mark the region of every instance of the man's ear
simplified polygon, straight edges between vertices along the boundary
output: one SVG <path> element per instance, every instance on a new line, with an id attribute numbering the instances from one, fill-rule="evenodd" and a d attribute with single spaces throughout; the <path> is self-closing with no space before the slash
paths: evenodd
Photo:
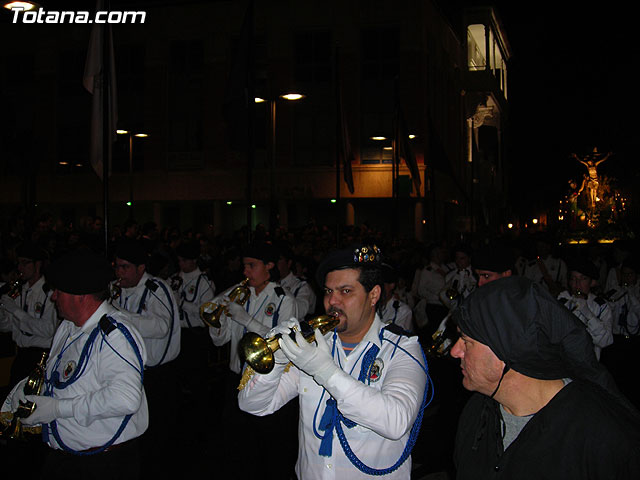
<path id="1" fill-rule="evenodd" d="M 375 306 L 379 300 L 381 295 L 381 289 L 380 285 L 375 285 L 369 293 L 369 297 L 372 306 Z"/>

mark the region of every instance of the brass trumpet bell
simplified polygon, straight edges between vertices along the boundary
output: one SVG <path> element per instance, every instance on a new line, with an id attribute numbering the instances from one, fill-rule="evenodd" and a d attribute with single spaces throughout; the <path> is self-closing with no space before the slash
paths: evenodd
<path id="1" fill-rule="evenodd" d="M 278 340 L 283 335 L 279 334 L 265 339 L 259 335 L 253 332 L 248 332 L 241 339 L 238 345 L 238 351 L 240 355 L 252 369 L 261 374 L 266 374 L 272 371 L 275 365 L 274 354 L 280 347 Z M 315 340 L 315 335 L 314 331 L 317 327 L 323 335 L 335 328 L 339 324 L 339 320 L 336 316 L 320 315 L 305 321 L 300 322 L 301 332 L 304 338 L 310 343 Z M 294 339 L 294 332 L 289 335 Z"/>
<path id="2" fill-rule="evenodd" d="M 200 306 L 200 317 L 205 324 L 210 327 L 221 328 L 220 319 L 223 314 L 227 314 L 228 310 L 226 305 L 222 303 L 218 304 L 214 302 L 206 302 Z M 250 296 L 250 290 L 248 286 L 249 279 L 246 278 L 228 294 L 230 300 L 242 306 L 246 303 Z"/>
<path id="3" fill-rule="evenodd" d="M 1 435 L 5 437 L 16 440 L 24 440 L 23 430 L 20 418 L 25 418 L 31 415 L 36 410 L 36 404 L 30 401 L 21 402 L 14 413 L 10 426 Z M 48 352 L 43 352 L 41 359 L 27 379 L 23 389 L 24 395 L 40 395 L 44 386 L 46 362 L 48 356 Z"/>

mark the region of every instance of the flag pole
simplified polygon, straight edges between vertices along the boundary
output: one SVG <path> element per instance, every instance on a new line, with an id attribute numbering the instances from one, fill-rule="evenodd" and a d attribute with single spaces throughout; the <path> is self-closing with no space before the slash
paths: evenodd
<path id="1" fill-rule="evenodd" d="M 110 69 L 110 32 L 108 25 L 103 25 L 102 30 L 102 66 L 101 71 L 103 88 L 101 90 L 103 119 L 102 124 L 103 130 L 102 134 L 103 164 L 102 178 L 103 194 L 104 240 L 104 249 L 106 258 L 110 259 L 109 244 L 109 169 L 111 161 L 111 140 L 112 134 L 111 130 L 112 124 L 111 100 Z M 110 1 L 106 0 L 106 11 L 110 10 Z"/>

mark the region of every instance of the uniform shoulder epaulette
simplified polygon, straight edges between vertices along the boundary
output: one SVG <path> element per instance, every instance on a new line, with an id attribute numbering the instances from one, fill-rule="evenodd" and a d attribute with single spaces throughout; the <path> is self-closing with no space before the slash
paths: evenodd
<path id="1" fill-rule="evenodd" d="M 566 304 L 569 299 L 565 297 L 560 297 L 562 298 L 558 298 L 558 300 L 562 305 Z"/>
<path id="2" fill-rule="evenodd" d="M 42 289 L 45 294 L 47 294 L 52 290 L 50 285 L 46 282 L 42 285 Z"/>
<path id="3" fill-rule="evenodd" d="M 400 301 L 398 300 L 394 300 L 393 305 L 392 303 L 393 308 L 397 310 L 398 309 L 400 305 Z"/>
<path id="4" fill-rule="evenodd" d="M 307 282 L 307 279 L 306 278 L 302 276 L 297 276 L 299 277 L 295 277 L 300 281 L 303 282 Z"/>
<path id="5" fill-rule="evenodd" d="M 157 290 L 158 286 L 158 284 L 153 280 L 152 279 L 148 279 L 145 283 L 145 287 L 154 292 Z"/>
<path id="6" fill-rule="evenodd" d="M 116 329 L 116 327 L 109 319 L 105 314 L 100 320 L 99 323 L 100 328 L 105 335 L 108 336 L 112 331 Z"/>
<path id="7" fill-rule="evenodd" d="M 607 300 L 604 298 L 600 296 L 596 296 L 594 300 L 597 304 L 601 306 L 607 303 Z"/>
<path id="8" fill-rule="evenodd" d="M 398 325 L 394 323 L 388 323 L 384 328 L 384 330 L 386 330 L 397 335 L 402 336 L 408 336 L 408 332 L 406 331 Z"/>
<path id="9" fill-rule="evenodd" d="M 285 295 L 285 291 L 283 287 L 279 286 L 276 286 L 274 289 L 275 292 L 277 296 L 281 296 Z"/>

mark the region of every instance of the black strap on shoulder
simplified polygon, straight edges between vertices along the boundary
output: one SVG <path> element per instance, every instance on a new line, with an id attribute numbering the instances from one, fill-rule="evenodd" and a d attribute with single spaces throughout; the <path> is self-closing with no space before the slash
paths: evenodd
<path id="1" fill-rule="evenodd" d="M 391 324 L 387 324 L 384 328 L 384 330 L 386 330 L 397 335 L 404 336 L 409 336 L 407 331 L 406 331 L 401 327 L 398 325 L 394 323 L 389 323 Z"/>
<path id="2" fill-rule="evenodd" d="M 154 292 L 157 290 L 158 286 L 158 284 L 151 279 L 148 279 L 145 283 L 145 287 Z"/>
<path id="3" fill-rule="evenodd" d="M 274 289 L 276 295 L 280 297 L 285 295 L 285 290 L 280 286 L 276 286 Z"/>
<path id="4" fill-rule="evenodd" d="M 599 296 L 598 296 L 593 300 L 600 306 L 602 306 L 608 302 L 603 298 Z"/>
<path id="5" fill-rule="evenodd" d="M 100 329 L 101 329 L 103 333 L 107 336 L 114 330 L 116 329 L 116 327 L 109 319 L 106 314 L 104 315 L 103 315 L 99 322 Z"/>

